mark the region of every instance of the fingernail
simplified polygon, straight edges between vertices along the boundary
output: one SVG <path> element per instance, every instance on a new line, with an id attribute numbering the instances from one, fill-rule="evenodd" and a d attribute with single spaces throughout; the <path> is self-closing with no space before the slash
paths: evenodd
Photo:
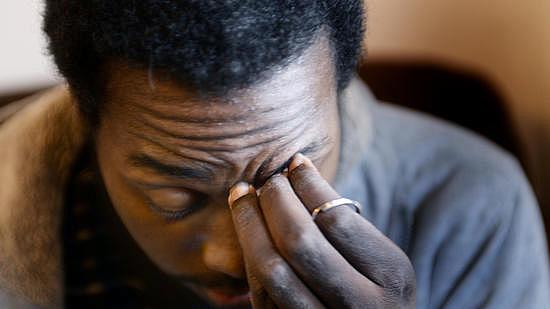
<path id="1" fill-rule="evenodd" d="M 240 198 L 248 194 L 253 193 L 254 189 L 252 186 L 245 182 L 240 182 L 236 184 L 230 189 L 228 200 L 228 203 L 231 208 L 233 204 L 233 203 Z"/>
<path id="2" fill-rule="evenodd" d="M 313 165 L 309 159 L 307 157 L 300 153 L 297 153 L 294 157 L 288 168 L 289 172 L 293 171 L 294 169 L 303 164 L 309 165 L 311 166 Z"/>
<path id="3" fill-rule="evenodd" d="M 288 167 L 286 168 L 282 171 L 282 175 L 286 177 L 288 177 L 288 173 L 289 171 Z"/>

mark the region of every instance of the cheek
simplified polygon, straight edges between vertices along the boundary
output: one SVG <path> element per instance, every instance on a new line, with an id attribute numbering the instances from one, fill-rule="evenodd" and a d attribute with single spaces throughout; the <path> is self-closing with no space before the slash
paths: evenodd
<path id="1" fill-rule="evenodd" d="M 113 152 L 104 151 L 98 146 L 98 160 L 101 173 L 108 193 L 114 208 L 123 223 L 136 242 L 151 260 L 163 271 L 170 274 L 192 274 L 201 268 L 197 265 L 202 263 L 200 251 L 206 230 L 207 221 L 201 217 L 200 212 L 178 221 L 170 223 L 158 214 L 153 212 L 147 205 L 141 192 L 126 184 L 118 172 L 116 156 Z"/>

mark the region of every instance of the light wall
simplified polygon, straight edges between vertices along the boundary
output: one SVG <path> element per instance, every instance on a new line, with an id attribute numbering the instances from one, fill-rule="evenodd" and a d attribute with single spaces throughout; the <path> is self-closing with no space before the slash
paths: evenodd
<path id="1" fill-rule="evenodd" d="M 55 83 L 58 79 L 46 51 L 46 42 L 41 31 L 41 22 L 42 0 L 0 0 L 0 96 L 24 91 L 28 89 L 34 89 Z"/>
<path id="2" fill-rule="evenodd" d="M 368 28 L 366 45 L 371 59 L 382 58 L 404 58 L 435 59 L 470 68 L 488 76 L 501 90 L 508 102 L 519 131 L 520 136 L 525 143 L 529 164 L 529 170 L 548 215 L 550 215 L 550 0 L 525 0 L 521 1 L 503 0 L 366 0 L 368 11 Z"/>

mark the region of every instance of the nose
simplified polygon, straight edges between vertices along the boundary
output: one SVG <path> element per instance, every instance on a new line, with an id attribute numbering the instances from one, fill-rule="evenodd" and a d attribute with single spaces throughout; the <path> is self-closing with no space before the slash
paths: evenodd
<path id="1" fill-rule="evenodd" d="M 203 260 L 206 266 L 211 270 L 223 273 L 237 279 L 244 279 L 246 276 L 242 254 L 233 225 L 230 213 L 227 211 L 218 217 L 213 224 L 210 230 L 209 236 L 203 246 Z"/>

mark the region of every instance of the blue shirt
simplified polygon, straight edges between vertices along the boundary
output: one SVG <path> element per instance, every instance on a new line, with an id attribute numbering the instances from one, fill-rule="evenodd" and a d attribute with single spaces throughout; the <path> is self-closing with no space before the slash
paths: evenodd
<path id="1" fill-rule="evenodd" d="M 520 166 L 515 159 L 495 145 L 461 128 L 419 113 L 375 101 L 365 85 L 356 86 L 354 97 L 365 98 L 360 100 L 343 100 L 340 108 L 342 123 L 342 148 L 340 166 L 333 186 L 344 196 L 359 201 L 363 206 L 362 214 L 401 248 L 409 256 L 415 269 L 417 282 L 417 308 L 550 308 L 549 262 L 544 230 L 536 200 Z"/>

